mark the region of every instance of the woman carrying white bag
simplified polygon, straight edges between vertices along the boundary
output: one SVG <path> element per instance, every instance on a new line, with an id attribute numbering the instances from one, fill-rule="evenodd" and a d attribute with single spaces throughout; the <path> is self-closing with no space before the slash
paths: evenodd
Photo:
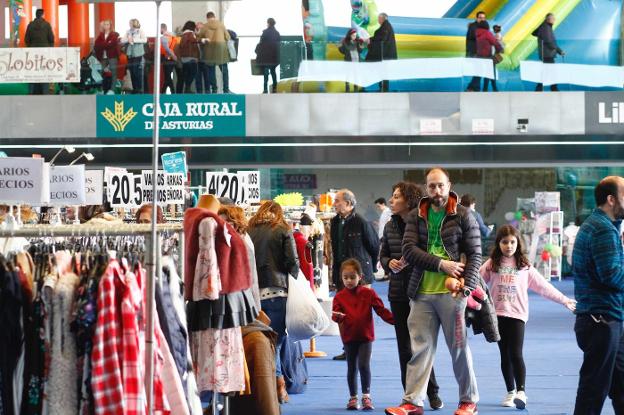
<path id="1" fill-rule="evenodd" d="M 277 332 L 278 336 L 276 347 L 276 382 L 280 404 L 288 401 L 288 396 L 284 379 L 281 372 L 280 351 L 284 343 L 286 330 L 286 306 L 289 289 L 289 275 L 297 276 L 299 272 L 299 266 L 294 239 L 291 230 L 284 218 L 283 211 L 280 205 L 272 201 L 264 203 L 249 222 L 248 233 L 254 244 L 262 310 L 267 314 L 271 321 L 270 327 Z"/>

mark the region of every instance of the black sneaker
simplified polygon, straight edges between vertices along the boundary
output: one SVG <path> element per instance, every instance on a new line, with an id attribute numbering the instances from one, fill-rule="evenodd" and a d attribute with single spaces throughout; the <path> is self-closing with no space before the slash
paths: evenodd
<path id="1" fill-rule="evenodd" d="M 436 393 L 429 396 L 429 403 L 432 410 L 438 410 L 443 408 L 444 404 L 440 397 L 437 393 Z"/>
<path id="2" fill-rule="evenodd" d="M 346 360 L 346 357 L 344 352 L 340 354 L 333 357 L 332 359 L 335 360 Z"/>

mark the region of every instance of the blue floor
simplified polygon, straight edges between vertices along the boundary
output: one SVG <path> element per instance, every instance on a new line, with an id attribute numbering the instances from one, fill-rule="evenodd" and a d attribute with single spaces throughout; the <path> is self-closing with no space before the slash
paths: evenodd
<path id="1" fill-rule="evenodd" d="M 572 414 L 582 355 L 576 344 L 573 330 L 574 316 L 564 307 L 535 295 L 530 295 L 530 318 L 526 329 L 524 353 L 527 370 L 527 386 L 528 406 L 524 411 L 499 406 L 506 392 L 499 366 L 501 362 L 496 344 L 488 344 L 482 336 L 471 336 L 470 341 L 480 395 L 479 414 L 493 414 L 532 413 L 538 415 L 559 415 Z M 291 395 L 289 403 L 282 406 L 283 415 L 332 414 L 348 414 L 344 408 L 348 399 L 345 361 L 331 361 L 331 356 L 340 353 L 342 346 L 339 337 L 323 337 L 317 339 L 317 349 L 327 352 L 328 358 L 307 359 L 310 378 L 306 393 L 299 395 Z M 402 389 L 393 327 L 375 316 L 376 340 L 373 347 L 372 366 L 372 398 L 377 409 L 371 413 L 382 414 L 385 407 L 397 405 L 401 401 Z M 442 337 L 438 343 L 435 368 L 440 388 L 440 395 L 445 403 L 445 408 L 434 413 L 441 415 L 453 414 L 458 398 L 458 389 L 453 374 L 449 354 Z M 568 280 L 553 284 L 568 296 L 573 297 L 573 282 Z M 379 282 L 373 286 L 382 298 L 387 299 L 387 283 Z M 608 397 L 602 414 L 609 415 L 614 414 Z"/>

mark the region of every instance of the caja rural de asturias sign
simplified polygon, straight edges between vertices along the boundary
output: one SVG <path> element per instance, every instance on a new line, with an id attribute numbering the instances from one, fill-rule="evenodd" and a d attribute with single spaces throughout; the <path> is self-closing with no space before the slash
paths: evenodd
<path id="1" fill-rule="evenodd" d="M 245 96 L 239 95 L 162 95 L 160 106 L 160 134 L 165 137 L 245 137 Z M 154 106 L 151 95 L 105 95 L 97 97 L 97 137 L 151 137 L 153 129 Z"/>

